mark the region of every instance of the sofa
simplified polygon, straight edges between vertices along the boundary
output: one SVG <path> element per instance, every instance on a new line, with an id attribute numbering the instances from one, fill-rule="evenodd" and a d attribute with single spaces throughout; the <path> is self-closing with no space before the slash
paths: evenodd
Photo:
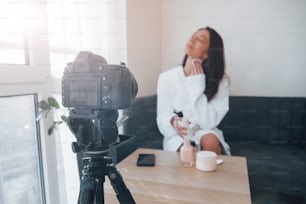
<path id="1" fill-rule="evenodd" d="M 230 96 L 229 102 L 230 106 L 229 111 L 218 127 L 223 131 L 226 141 L 230 144 L 232 156 L 243 156 L 247 158 L 247 163 L 251 193 L 252 203 L 294 203 L 292 204 L 306 203 L 306 98 L 282 97 L 263 97 L 241 96 Z M 138 97 L 131 106 L 123 111 L 123 114 L 129 117 L 125 123 L 123 129 L 124 134 L 136 136 L 135 148 L 145 148 L 162 149 L 162 143 L 163 137 L 157 128 L 156 119 L 156 109 L 157 95 Z"/>

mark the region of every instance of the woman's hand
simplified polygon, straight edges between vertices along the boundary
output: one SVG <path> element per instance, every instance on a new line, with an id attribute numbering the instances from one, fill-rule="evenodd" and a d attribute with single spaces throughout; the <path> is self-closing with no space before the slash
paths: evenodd
<path id="1" fill-rule="evenodd" d="M 191 62 L 192 65 L 191 69 L 190 76 L 202 74 L 204 74 L 203 67 L 202 69 L 201 61 L 198 59 L 193 59 Z"/>
<path id="2" fill-rule="evenodd" d="M 179 136 L 183 138 L 183 137 L 187 135 L 187 128 L 180 125 L 179 122 L 183 119 L 178 116 L 173 116 L 171 120 L 171 123 L 174 129 L 175 129 Z"/>

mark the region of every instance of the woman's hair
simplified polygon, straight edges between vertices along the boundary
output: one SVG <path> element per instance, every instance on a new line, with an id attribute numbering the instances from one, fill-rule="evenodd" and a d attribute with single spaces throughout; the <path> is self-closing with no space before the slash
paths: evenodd
<path id="1" fill-rule="evenodd" d="M 208 53 L 208 57 L 202 63 L 202 67 L 204 71 L 206 78 L 205 83 L 205 89 L 203 93 L 205 94 L 209 102 L 212 99 L 218 91 L 218 88 L 219 84 L 223 77 L 225 72 L 225 63 L 224 52 L 223 41 L 220 35 L 213 29 L 209 27 L 205 27 L 207 28 L 201 28 L 197 31 L 202 30 L 206 30 L 208 31 L 210 35 L 210 39 Z M 189 56 L 185 55 L 182 64 L 184 68 L 188 57 Z"/>

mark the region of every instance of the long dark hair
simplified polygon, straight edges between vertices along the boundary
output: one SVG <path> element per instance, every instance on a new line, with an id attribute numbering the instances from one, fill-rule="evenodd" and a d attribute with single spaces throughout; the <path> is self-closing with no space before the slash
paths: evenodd
<path id="1" fill-rule="evenodd" d="M 197 31 L 202 30 L 207 30 L 210 34 L 210 43 L 208 51 L 208 57 L 202 63 L 202 67 L 204 71 L 206 79 L 205 82 L 205 89 L 203 93 L 205 94 L 209 102 L 212 99 L 218 91 L 218 88 L 219 84 L 223 77 L 225 72 L 225 63 L 224 52 L 223 41 L 220 35 L 213 29 L 209 27 L 205 27 L 207 28 L 201 28 Z M 188 57 L 189 56 L 185 55 L 183 61 L 182 65 L 184 68 Z"/>

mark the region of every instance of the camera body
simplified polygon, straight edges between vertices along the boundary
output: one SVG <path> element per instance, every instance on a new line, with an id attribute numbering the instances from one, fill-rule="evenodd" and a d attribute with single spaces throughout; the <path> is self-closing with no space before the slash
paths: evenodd
<path id="1" fill-rule="evenodd" d="M 79 54 L 73 63 L 69 63 L 65 69 L 62 81 L 62 99 L 64 107 L 83 109 L 111 109 L 113 110 L 126 108 L 130 106 L 137 93 L 137 83 L 135 79 L 128 69 L 125 64 L 115 65 L 106 64 L 106 60 L 102 57 L 93 54 L 89 52 L 80 52 Z"/>
<path id="2" fill-rule="evenodd" d="M 75 153 L 82 151 L 87 152 L 96 152 L 108 150 L 110 144 L 116 144 L 118 137 L 118 130 L 117 126 L 118 110 L 129 107 L 133 101 L 137 93 L 138 89 L 137 83 L 134 77 L 123 62 L 119 65 L 109 65 L 104 58 L 89 52 L 80 52 L 74 61 L 68 64 L 65 69 L 62 81 L 62 100 L 63 106 L 70 108 L 69 115 L 67 119 L 68 126 L 77 139 L 72 146 Z"/>

